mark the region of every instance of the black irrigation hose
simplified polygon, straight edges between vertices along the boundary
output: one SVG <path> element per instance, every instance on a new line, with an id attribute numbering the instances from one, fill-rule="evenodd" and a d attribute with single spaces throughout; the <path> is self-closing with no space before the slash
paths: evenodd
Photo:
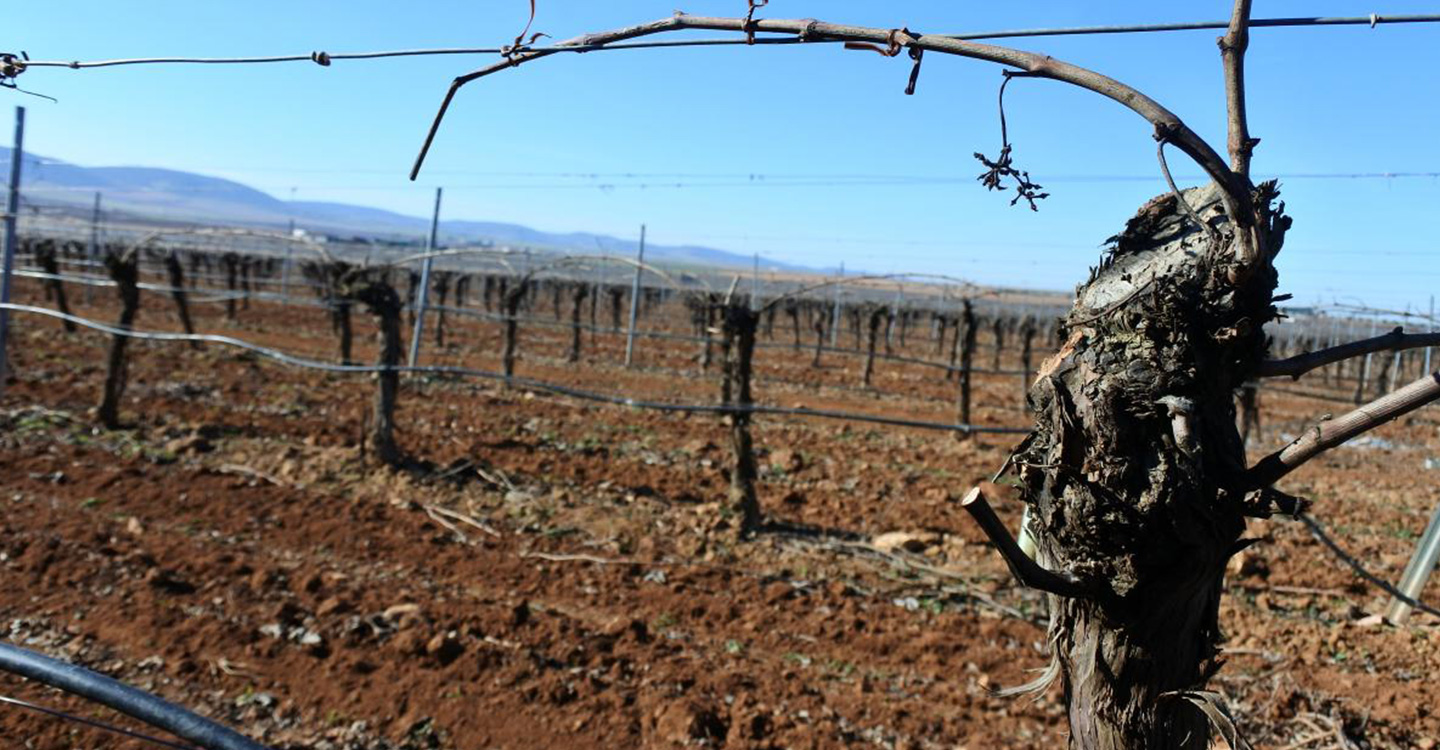
<path id="1" fill-rule="evenodd" d="M 1415 609 L 1440 617 L 1440 610 L 1405 594 L 1392 585 L 1365 569 L 1358 561 L 1343 550 L 1310 515 L 1302 512 L 1294 516 L 1306 525 L 1313 536 L 1317 539 L 1351 569 L 1359 577 L 1389 594 L 1401 602 Z"/>
<path id="2" fill-rule="evenodd" d="M 0 703 L 17 707 L 106 731 L 176 750 L 195 750 L 193 745 L 183 744 L 141 733 L 103 722 L 6 696 L 0 696 Z"/>
<path id="3" fill-rule="evenodd" d="M 741 413 L 805 416 L 974 434 L 1029 434 L 1030 428 L 1000 427 L 932 422 L 837 411 L 757 405 L 676 404 L 646 401 L 576 389 L 522 377 L 506 378 L 503 374 L 479 369 L 449 366 L 409 366 L 339 365 L 296 357 L 280 351 L 228 336 L 125 330 L 73 315 L 68 315 L 42 307 L 6 303 L 0 305 L 0 309 L 43 315 L 73 322 L 101 332 L 147 340 L 168 341 L 193 341 L 217 343 L 238 347 L 285 364 L 304 368 L 343 373 L 370 373 L 389 372 L 455 375 L 505 381 L 516 386 L 580 399 L 658 411 L 694 413 L 736 414 Z"/>
<path id="4" fill-rule="evenodd" d="M 124 683 L 84 668 L 5 643 L 0 642 L 0 669 L 78 696 L 113 709 L 143 722 L 171 733 L 207 750 L 268 750 L 261 745 L 228 728 Z"/>

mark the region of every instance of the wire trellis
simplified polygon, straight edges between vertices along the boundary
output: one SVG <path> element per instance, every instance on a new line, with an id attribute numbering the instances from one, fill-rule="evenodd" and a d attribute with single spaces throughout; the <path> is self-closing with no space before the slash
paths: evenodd
<path id="1" fill-rule="evenodd" d="M 227 57 L 143 57 L 85 61 L 77 60 L 14 60 L 20 71 L 29 68 L 64 68 L 74 70 L 136 65 L 195 64 L 260 64 L 309 62 L 328 67 L 333 61 L 468 55 L 507 55 L 519 52 L 584 52 L 643 49 L 756 45 L 835 44 L 837 40 L 821 38 L 767 37 L 756 36 L 746 39 L 698 39 L 535 46 L 531 45 L 488 47 L 428 48 L 349 52 L 314 51 L 300 54 Z M 965 41 L 977 40 L 1061 36 L 1109 35 L 1227 29 L 1229 21 L 1201 21 L 1154 24 L 1103 25 L 999 30 L 935 35 Z M 1440 14 L 1372 14 L 1361 16 L 1314 17 L 1284 17 L 1249 20 L 1250 28 L 1348 26 L 1370 26 L 1440 22 Z"/>
<path id="2" fill-rule="evenodd" d="M 506 377 L 503 373 L 456 366 L 420 366 L 344 365 L 307 359 L 232 337 L 213 334 L 189 334 L 121 329 L 107 324 L 41 307 L 4 302 L 0 309 L 52 317 L 102 332 L 141 340 L 216 343 L 244 349 L 286 365 L 335 373 L 370 374 L 388 372 L 452 375 L 502 381 L 518 387 L 579 399 L 649 410 L 672 412 L 727 414 L 765 414 L 812 417 L 972 434 L 1029 434 L 1030 428 L 943 423 L 820 409 L 782 407 L 765 405 L 683 404 L 651 401 L 589 391 L 518 376 Z"/>

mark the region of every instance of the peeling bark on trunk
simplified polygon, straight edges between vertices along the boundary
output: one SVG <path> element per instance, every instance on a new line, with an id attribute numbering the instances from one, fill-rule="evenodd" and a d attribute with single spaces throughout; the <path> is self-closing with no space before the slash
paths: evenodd
<path id="1" fill-rule="evenodd" d="M 1037 561 L 1049 569 L 1067 571 L 1098 591 L 1093 597 L 1067 598 L 1050 595 L 1050 636 L 1057 675 L 1066 690 L 1073 749 L 1204 748 L 1210 731 L 1196 703 L 1218 664 L 1218 610 L 1227 558 L 1236 551 L 1251 488 L 1234 414 L 1233 390 L 1254 375 L 1265 355 L 1264 323 L 1276 316 L 1271 297 L 1277 277 L 1267 261 L 1233 282 L 1234 252 L 1227 242 L 1212 243 L 1168 194 L 1148 202 L 1113 241 L 1112 249 L 1083 287 L 1065 321 L 1068 336 L 1061 350 L 1044 363 L 1029 393 L 1037 428 L 1017 449 L 1014 459 L 1037 544 Z M 1288 220 L 1269 211 L 1274 189 L 1264 185 L 1253 195 L 1270 252 L 1278 251 Z M 1219 192 L 1212 186 L 1184 191 L 1185 199 L 1211 225 L 1222 226 Z"/>

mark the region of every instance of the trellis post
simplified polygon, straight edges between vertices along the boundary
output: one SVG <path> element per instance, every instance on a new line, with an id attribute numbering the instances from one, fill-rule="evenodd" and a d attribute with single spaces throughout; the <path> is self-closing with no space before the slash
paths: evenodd
<path id="1" fill-rule="evenodd" d="M 1426 529 L 1407 567 L 1397 588 L 1411 600 L 1418 600 L 1430 575 L 1440 561 L 1440 504 L 1437 504 Z M 1386 613 L 1386 618 L 1391 622 L 1398 625 L 1407 620 L 1412 606 L 1393 598 Z"/>
<path id="2" fill-rule="evenodd" d="M 16 106 L 14 144 L 11 154 L 8 197 L 4 219 L 3 270 L 0 274 L 0 303 L 8 304 L 10 300 L 15 251 L 20 192 L 21 165 L 23 161 L 24 107 Z M 9 309 L 0 306 L 0 394 L 3 396 L 8 364 L 8 351 Z"/>
<path id="3" fill-rule="evenodd" d="M 416 304 L 414 324 L 407 363 L 411 367 L 417 366 L 420 344 L 423 336 L 424 318 L 428 303 L 429 288 L 434 258 L 432 254 L 437 244 L 438 222 L 443 188 L 437 187 L 430 231 L 425 248 L 426 257 L 423 263 L 419 290 L 416 296 Z"/>
<path id="4" fill-rule="evenodd" d="M 626 339 L 625 359 L 624 364 L 628 368 L 632 365 L 635 336 L 641 287 L 641 277 L 643 270 L 646 227 L 642 223 L 641 227 L 637 263 L 632 283 L 630 306 Z"/>

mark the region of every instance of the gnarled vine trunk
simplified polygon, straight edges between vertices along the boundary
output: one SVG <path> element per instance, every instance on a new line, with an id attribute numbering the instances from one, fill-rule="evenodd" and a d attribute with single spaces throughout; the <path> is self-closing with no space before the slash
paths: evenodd
<path id="1" fill-rule="evenodd" d="M 1043 365 L 1029 393 L 1037 428 L 1015 455 L 1041 565 L 1074 574 L 1095 592 L 1085 597 L 1050 596 L 1053 673 L 1065 686 L 1074 749 L 1206 748 L 1208 723 L 1198 705 L 1219 706 L 1202 691 L 1218 664 L 1218 609 L 1227 559 L 1236 551 L 1252 489 L 1246 480 L 1243 447 L 1235 425 L 1233 389 L 1254 375 L 1266 352 L 1263 324 L 1277 315 L 1271 301 L 1277 278 L 1267 259 L 1236 280 L 1233 249 L 1224 241 L 1215 242 L 1189 218 L 1172 194 L 1149 201 L 1114 240 L 1110 252 L 1083 287 L 1064 322 L 1068 335 L 1060 351 Z M 1289 219 L 1269 210 L 1274 188 L 1265 184 L 1254 194 L 1271 253 L 1277 251 Z M 1214 186 L 1185 191 L 1185 198 L 1204 220 L 1218 227 L 1225 222 Z"/>
<path id="2" fill-rule="evenodd" d="M 956 325 L 956 339 L 952 353 L 952 364 L 950 372 L 958 378 L 957 406 L 956 419 L 959 424 L 968 425 L 971 421 L 972 371 L 973 357 L 976 341 L 978 324 L 970 300 L 964 299 L 961 318 Z M 969 432 L 955 432 L 954 436 L 957 441 L 968 440 Z M 954 363 L 954 352 L 959 352 L 959 365 L 957 370 Z"/>
<path id="3" fill-rule="evenodd" d="M 862 370 L 861 381 L 862 387 L 869 388 L 872 380 L 877 341 L 880 335 L 880 329 L 881 323 L 890 320 L 886 310 L 882 307 L 871 305 L 864 312 L 867 321 L 866 356 Z"/>
<path id="4" fill-rule="evenodd" d="M 36 244 L 33 251 L 35 260 L 43 272 L 49 275 L 44 284 L 46 299 L 54 299 L 58 309 L 62 314 L 69 315 L 73 314 L 69 306 L 65 288 L 59 277 L 61 273 L 57 256 L 57 249 L 53 240 L 45 240 Z M 61 319 L 65 332 L 74 333 L 77 329 L 75 322 L 68 319 Z"/>
<path id="5" fill-rule="evenodd" d="M 521 305 L 531 284 L 528 279 L 522 279 L 507 289 L 503 289 L 501 296 L 502 309 L 505 315 L 503 329 L 502 358 L 502 366 L 506 387 L 510 387 L 514 372 L 514 366 L 518 344 L 518 317 Z"/>
<path id="6" fill-rule="evenodd" d="M 824 343 L 827 335 L 829 318 L 823 311 L 817 314 L 812 322 L 812 327 L 815 333 L 816 337 L 811 365 L 812 369 L 821 367 L 821 361 Z"/>
<path id="7" fill-rule="evenodd" d="M 354 292 L 354 298 L 365 304 L 377 320 L 379 352 L 376 364 L 386 368 L 396 368 L 402 363 L 401 316 L 404 305 L 398 293 L 382 279 L 369 283 Z M 395 409 L 400 375 L 396 369 L 386 369 L 376 373 L 376 390 L 372 406 L 369 442 L 379 462 L 394 466 L 400 463 L 401 453 L 394 439 Z"/>
<path id="8" fill-rule="evenodd" d="M 126 333 L 130 330 L 138 313 L 140 302 L 138 283 L 138 259 L 136 253 L 112 251 L 106 254 L 104 261 L 110 276 L 115 283 L 121 304 L 121 311 L 114 327 L 122 333 L 113 333 L 107 359 L 107 373 L 97 414 L 100 423 L 107 429 L 116 429 L 120 428 L 119 408 L 127 382 L 127 364 L 126 353 L 129 337 Z"/>
<path id="9" fill-rule="evenodd" d="M 235 252 L 227 252 L 221 256 L 220 260 L 226 274 L 226 286 L 229 294 L 226 299 L 226 319 L 230 321 L 237 320 L 237 298 L 240 257 Z"/>
<path id="10" fill-rule="evenodd" d="M 188 299 L 184 284 L 184 273 L 178 255 L 174 250 L 166 255 L 164 262 L 172 298 L 176 305 L 178 315 L 185 333 L 189 335 L 194 335 L 195 331 L 188 305 Z M 200 349 L 200 343 L 192 339 L 189 343 L 190 348 L 196 350 Z"/>
<path id="11" fill-rule="evenodd" d="M 748 407 L 753 403 L 751 383 L 753 356 L 760 319 L 759 312 L 751 310 L 746 304 L 727 301 L 719 311 L 721 321 L 723 361 L 722 402 L 725 406 Z M 744 410 L 728 415 L 734 463 L 731 468 L 730 485 L 726 508 L 733 521 L 732 527 L 738 538 L 748 536 L 759 527 L 761 520 L 757 489 L 758 469 L 749 427 L 752 415 Z"/>
<path id="12" fill-rule="evenodd" d="M 572 286 L 571 342 L 567 355 L 567 362 L 579 362 L 582 343 L 582 316 L 585 302 L 589 294 L 590 288 L 587 282 L 574 282 Z"/>

